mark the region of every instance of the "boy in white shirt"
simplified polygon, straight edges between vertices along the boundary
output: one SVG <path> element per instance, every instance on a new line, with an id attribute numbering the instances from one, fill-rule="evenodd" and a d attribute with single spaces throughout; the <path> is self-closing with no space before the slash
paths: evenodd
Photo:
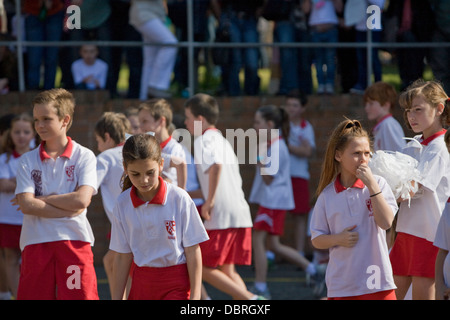
<path id="1" fill-rule="evenodd" d="M 365 105 L 365 109 L 368 120 L 377 122 L 372 131 L 374 138 L 373 145 L 374 151 L 380 150 L 395 151 L 401 151 L 405 146 L 404 133 L 400 124 L 392 115 L 392 111 L 397 103 L 397 93 L 392 85 L 381 81 L 373 84 L 366 89 L 363 97 Z"/>
<path id="2" fill-rule="evenodd" d="M 257 299 L 256 295 L 248 291 L 242 279 L 235 269 L 235 264 L 246 265 L 251 264 L 251 232 L 252 222 L 249 208 L 242 189 L 242 181 L 239 170 L 238 160 L 230 144 L 215 127 L 219 114 L 218 102 L 211 96 L 204 94 L 197 94 L 188 100 L 185 105 L 186 126 L 189 132 L 195 135 L 194 146 L 194 157 L 201 189 L 196 191 L 189 192 L 192 198 L 203 197 L 205 201 L 201 208 L 201 212 L 210 240 L 200 244 L 202 250 L 203 270 L 203 280 L 207 282 L 236 299 Z M 197 124 L 201 124 L 201 131 L 195 130 Z"/>
<path id="3" fill-rule="evenodd" d="M 80 49 L 81 58 L 73 62 L 71 67 L 74 83 L 76 89 L 85 89 L 89 90 L 104 89 L 106 85 L 106 81 L 108 72 L 108 66 L 106 62 L 98 58 L 98 48 L 93 45 L 83 45 Z"/>
<path id="4" fill-rule="evenodd" d="M 16 201 L 24 215 L 20 244 L 22 252 L 22 265 L 17 299 L 66 299 L 71 300 L 98 299 L 96 275 L 93 263 L 93 254 L 91 248 L 94 242 L 94 236 L 86 215 L 92 196 L 97 193 L 96 158 L 92 151 L 80 145 L 67 136 L 67 130 L 71 127 L 75 103 L 72 94 L 64 89 L 52 89 L 38 94 L 33 101 L 33 115 L 36 130 L 43 142 L 39 147 L 23 155 L 21 159 L 17 174 Z"/>

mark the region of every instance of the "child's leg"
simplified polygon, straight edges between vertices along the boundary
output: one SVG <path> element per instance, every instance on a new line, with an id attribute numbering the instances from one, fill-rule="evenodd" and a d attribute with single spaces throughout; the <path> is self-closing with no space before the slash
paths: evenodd
<path id="1" fill-rule="evenodd" d="M 5 257 L 6 273 L 8 282 L 8 286 L 13 296 L 17 298 L 17 290 L 19 282 L 20 272 L 20 261 L 21 253 L 20 249 L 12 248 L 4 248 Z"/>
<path id="2" fill-rule="evenodd" d="M 253 298 L 254 294 L 250 292 L 246 289 L 244 290 L 241 285 L 237 284 L 234 280 L 229 277 L 223 272 L 220 269 L 203 266 L 203 280 L 210 284 L 216 288 L 229 295 L 236 300 L 249 300 Z"/>
<path id="3" fill-rule="evenodd" d="M 226 264 L 224 265 L 219 267 L 222 272 L 223 272 L 238 285 L 244 290 L 247 290 L 247 287 L 245 283 L 237 271 L 236 272 L 235 265 L 233 264 Z"/>
<path id="4" fill-rule="evenodd" d="M 254 256 L 255 276 L 255 283 L 264 283 L 266 282 L 268 266 L 267 265 L 266 248 L 265 244 L 267 232 L 260 230 L 254 230 L 253 235 L 253 252 Z"/>
<path id="5" fill-rule="evenodd" d="M 403 300 L 410 286 L 412 281 L 411 277 L 394 275 L 394 282 L 397 287 L 396 292 L 396 296 L 398 300 Z"/>
<path id="6" fill-rule="evenodd" d="M 112 278 L 113 272 L 113 267 L 114 255 L 114 251 L 110 250 L 108 250 L 108 251 L 103 258 L 103 263 L 105 271 L 108 281 L 110 289 L 111 294 L 112 294 L 111 289 L 113 286 L 112 282 L 113 280 L 113 276 Z"/>
<path id="7" fill-rule="evenodd" d="M 294 231 L 295 243 L 297 251 L 302 253 L 305 251 L 306 233 L 306 228 L 308 216 L 308 214 L 295 214 L 294 217 L 294 221 L 295 229 Z"/>
<path id="8" fill-rule="evenodd" d="M 303 269 L 306 270 L 310 263 L 310 262 L 295 250 L 288 246 L 284 245 L 280 243 L 280 237 L 277 235 L 269 235 L 269 247 L 274 253 L 279 255 L 293 263 L 299 266 Z"/>
<path id="9" fill-rule="evenodd" d="M 435 285 L 434 278 L 420 277 L 412 277 L 412 299 L 415 300 L 435 300 Z"/>

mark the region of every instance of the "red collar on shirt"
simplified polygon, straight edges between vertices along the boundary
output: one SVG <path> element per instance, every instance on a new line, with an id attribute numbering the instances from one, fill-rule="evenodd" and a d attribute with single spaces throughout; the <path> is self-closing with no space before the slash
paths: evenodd
<path id="1" fill-rule="evenodd" d="M 170 135 L 169 138 L 164 141 L 160 143 L 160 148 L 162 149 L 169 143 L 172 138 Z"/>
<path id="2" fill-rule="evenodd" d="M 339 193 L 347 189 L 347 188 L 342 185 L 340 181 L 340 173 L 336 178 L 334 184 L 335 189 L 336 193 Z M 357 179 L 353 185 L 352 188 L 359 188 L 361 189 L 365 187 L 364 183 L 359 179 Z"/>
<path id="3" fill-rule="evenodd" d="M 386 115 L 381 118 L 376 124 L 373 129 L 373 130 L 377 130 L 376 129 L 379 125 L 381 123 L 386 119 L 392 117 L 392 113 L 391 115 L 390 113 Z"/>
<path id="4" fill-rule="evenodd" d="M 152 204 L 163 205 L 165 201 L 167 193 L 167 187 L 165 181 L 160 177 L 158 177 L 159 181 L 159 188 L 157 192 L 151 201 L 145 201 L 138 197 L 136 187 L 134 186 L 131 187 L 130 197 L 134 208 L 136 208 L 146 203 Z"/>
<path id="5" fill-rule="evenodd" d="M 440 136 L 445 134 L 446 133 L 446 129 L 442 129 L 442 130 L 437 132 L 426 139 L 422 141 L 421 140 L 421 144 L 426 146 L 432 141 L 436 138 Z"/>
<path id="6" fill-rule="evenodd" d="M 71 158 L 73 147 L 73 143 L 71 138 L 69 137 L 67 137 L 68 141 L 68 143 L 64 151 L 61 155 L 61 157 L 65 157 L 69 159 Z M 45 141 L 42 141 L 39 147 L 39 153 L 41 161 L 44 161 L 45 159 L 49 159 L 51 158 L 47 153 L 44 148 L 45 144 Z"/>
<path id="7" fill-rule="evenodd" d="M 12 153 L 13 158 L 17 159 L 18 158 L 22 155 L 20 154 L 15 150 L 13 150 Z"/>

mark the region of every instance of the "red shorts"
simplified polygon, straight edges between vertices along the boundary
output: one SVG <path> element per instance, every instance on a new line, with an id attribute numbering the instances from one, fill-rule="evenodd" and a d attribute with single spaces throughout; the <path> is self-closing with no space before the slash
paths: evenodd
<path id="1" fill-rule="evenodd" d="M 390 253 L 390 259 L 393 270 L 393 274 L 399 276 L 412 276 L 434 278 L 435 274 L 435 261 L 439 249 L 433 245 L 433 243 L 421 238 L 408 234 L 399 232 Z"/>
<path id="2" fill-rule="evenodd" d="M 97 280 L 93 262 L 93 255 L 90 243 L 79 241 L 56 241 L 51 242 L 27 245 L 22 252 L 22 259 L 21 272 L 18 290 L 17 300 L 98 300 L 97 284 Z"/>
<path id="3" fill-rule="evenodd" d="M 301 178 L 291 177 L 294 200 L 295 204 L 295 208 L 289 212 L 295 214 L 308 214 L 310 210 L 310 197 L 308 180 Z"/>
<path id="4" fill-rule="evenodd" d="M 329 300 L 397 300 L 396 297 L 395 290 L 388 290 L 386 291 L 380 291 L 375 293 L 356 296 L 344 297 L 331 297 L 327 299 Z"/>
<path id="5" fill-rule="evenodd" d="M 286 210 L 269 209 L 264 207 L 260 206 L 256 215 L 254 222 L 253 229 L 258 230 L 265 231 L 272 235 L 282 235 L 284 232 L 284 226 L 285 220 Z"/>
<path id="6" fill-rule="evenodd" d="M 190 283 L 188 271 L 186 264 L 172 266 L 159 268 L 147 267 L 139 267 L 135 265 L 133 273 L 133 279 L 128 300 L 188 300 L 190 296 Z"/>
<path id="7" fill-rule="evenodd" d="M 207 230 L 210 239 L 199 244 L 202 252 L 202 262 L 204 266 L 213 268 L 227 264 L 246 265 L 251 265 L 252 240 L 251 233 L 251 228 L 229 228 L 231 229 L 215 230 Z"/>
<path id="8" fill-rule="evenodd" d="M 0 248 L 9 248 L 20 249 L 19 243 L 22 226 L 20 225 L 0 224 Z"/>

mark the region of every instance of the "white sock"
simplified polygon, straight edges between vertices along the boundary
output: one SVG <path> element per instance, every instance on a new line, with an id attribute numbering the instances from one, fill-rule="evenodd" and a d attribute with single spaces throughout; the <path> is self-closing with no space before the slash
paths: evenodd
<path id="1" fill-rule="evenodd" d="M 0 292 L 0 300 L 11 300 L 12 296 L 10 292 Z"/>
<path id="2" fill-rule="evenodd" d="M 255 282 L 254 285 L 257 290 L 263 292 L 267 289 L 267 285 L 266 282 Z"/>
<path id="3" fill-rule="evenodd" d="M 316 269 L 314 264 L 313 263 L 309 263 L 309 264 L 306 269 L 305 271 L 310 275 L 315 275 L 316 273 Z"/>

